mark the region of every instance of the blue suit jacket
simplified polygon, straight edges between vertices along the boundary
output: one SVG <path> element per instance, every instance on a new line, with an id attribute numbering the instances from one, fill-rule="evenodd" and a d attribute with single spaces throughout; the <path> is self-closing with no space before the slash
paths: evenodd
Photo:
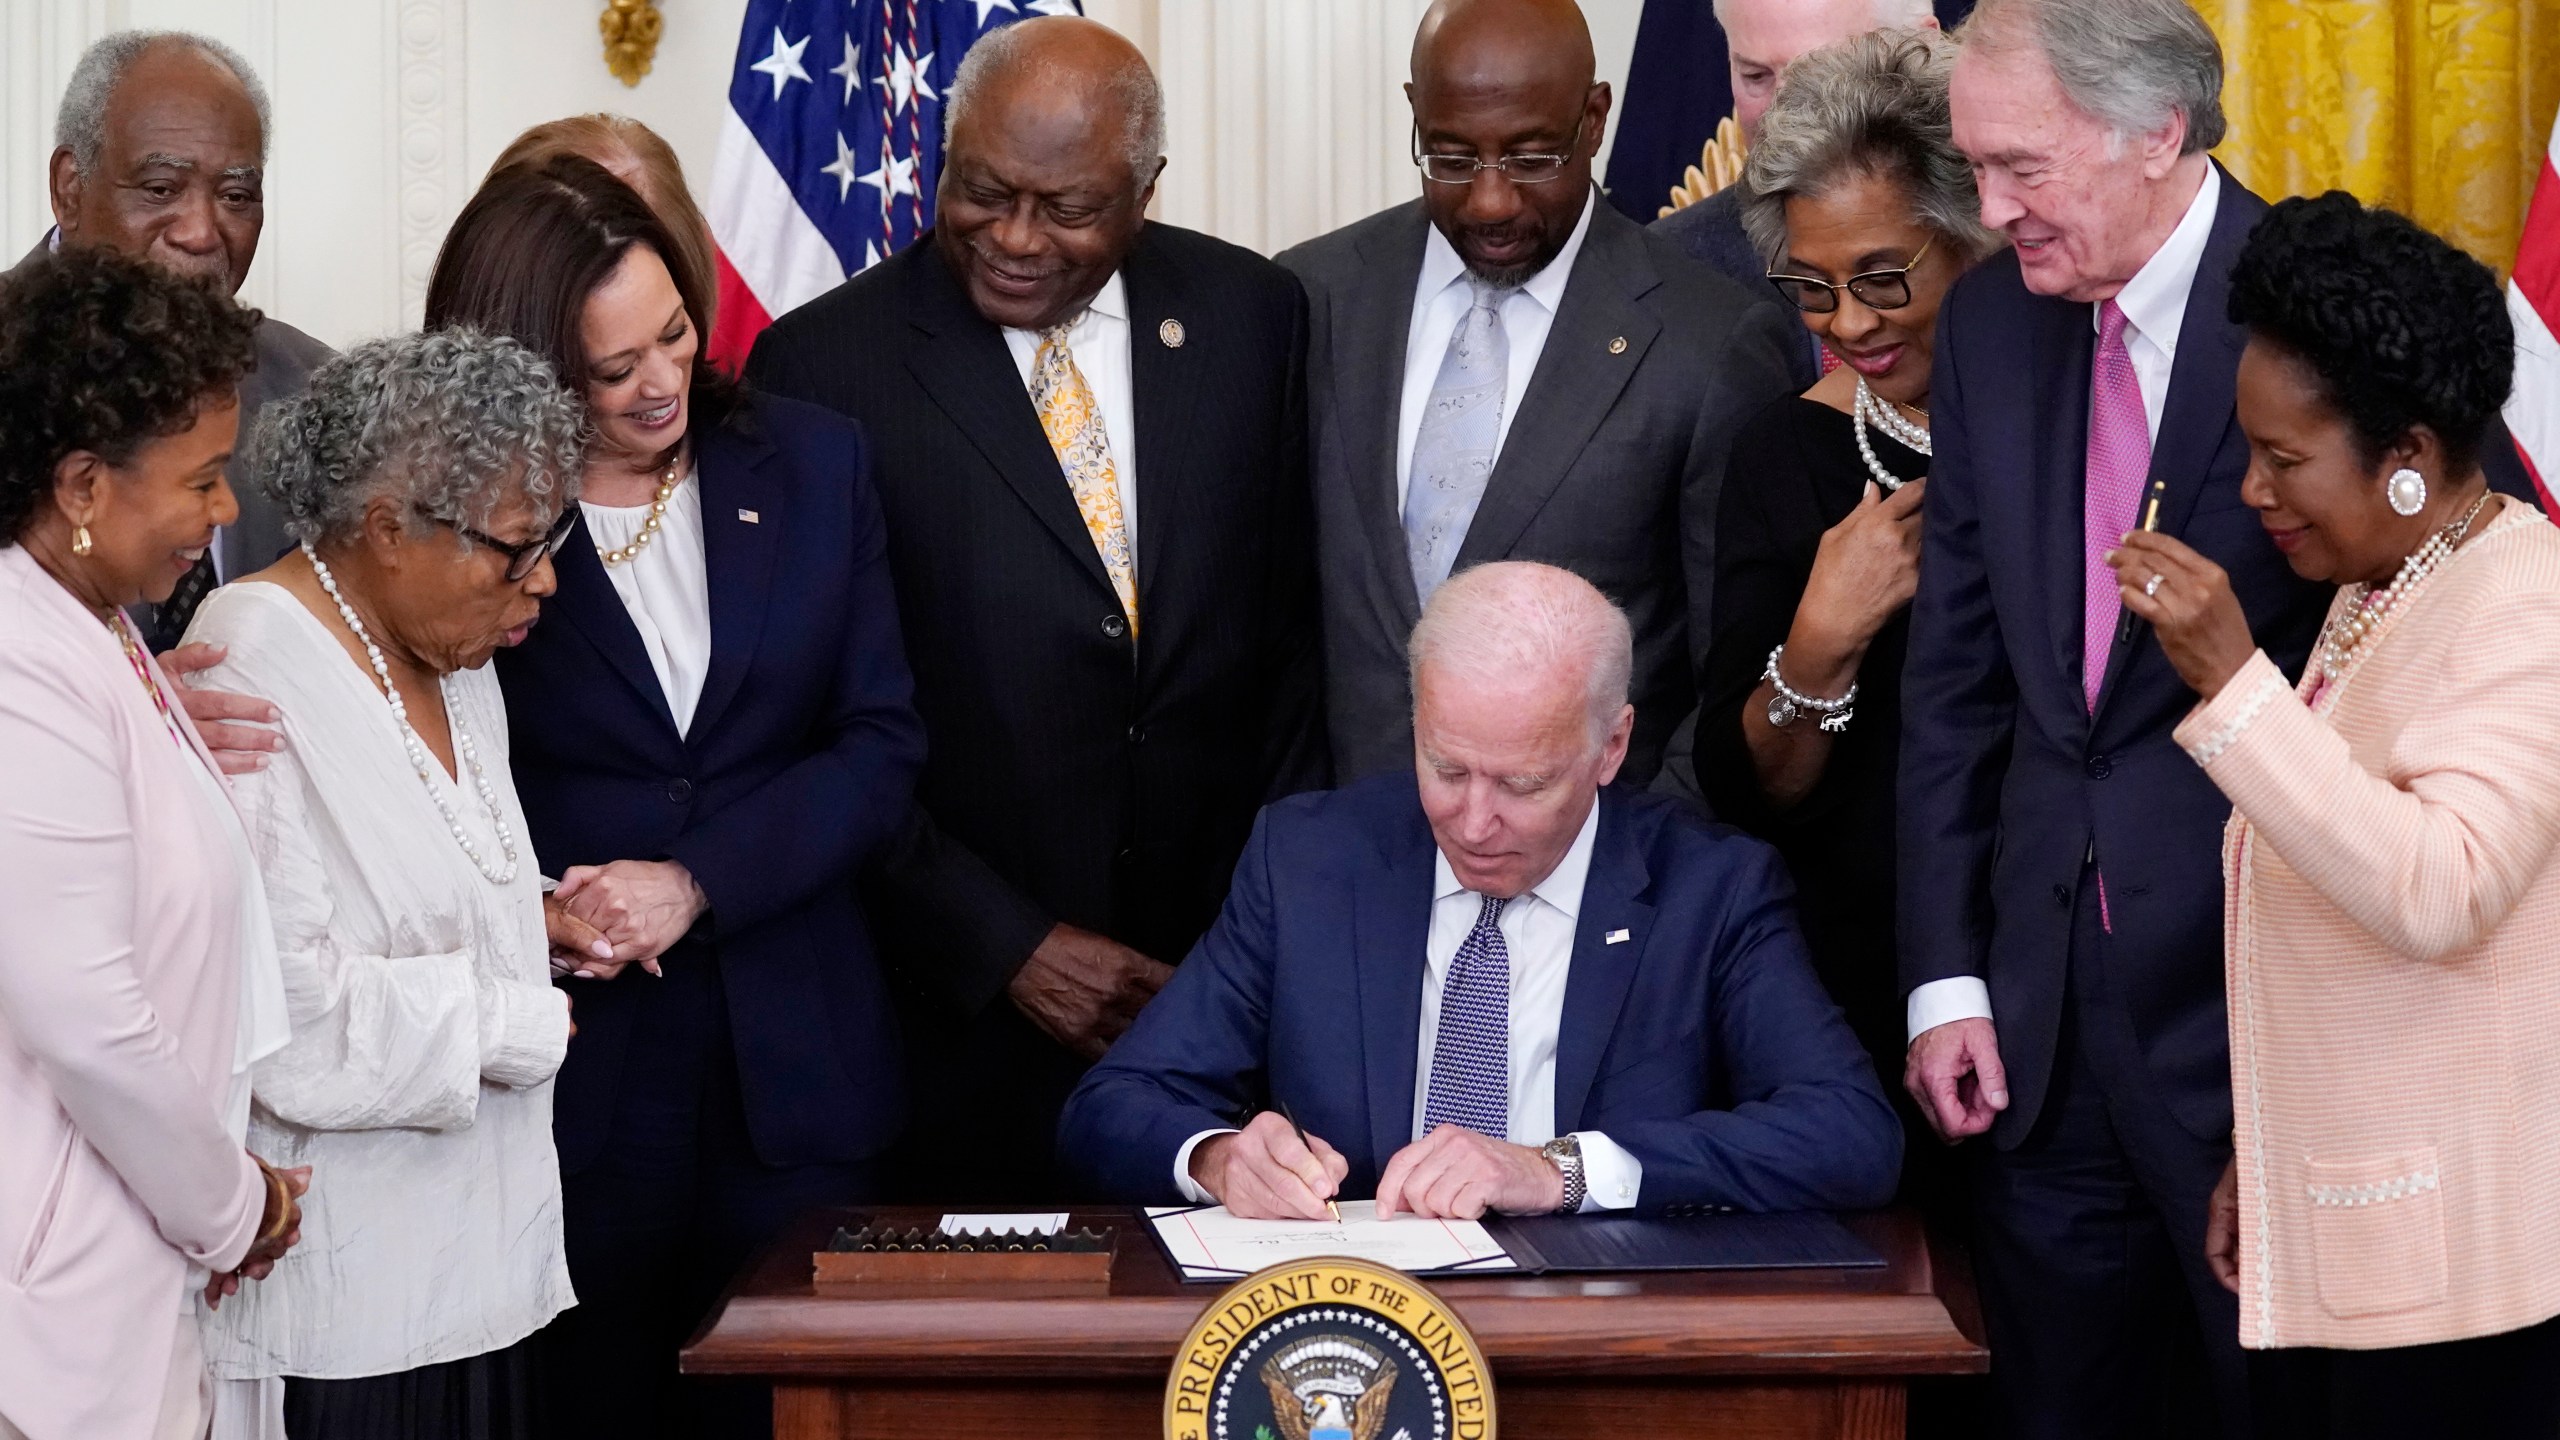
<path id="1" fill-rule="evenodd" d="M 1664 798 L 1605 791 L 1569 970 L 1556 1062 L 1557 1131 L 1600 1130 L 1642 1162 L 1641 1206 L 1712 1204 L 1755 1210 L 1864 1207 L 1885 1203 L 1895 1188 L 1902 1137 L 1865 1054 L 1813 974 L 1792 914 L 1790 890 L 1774 851 Z M 1385 1161 L 1410 1141 L 1435 848 L 1412 774 L 1390 775 L 1268 806 L 1259 818 L 1220 919 L 1125 1036 L 1079 1085 L 1061 1121 L 1060 1155 L 1082 1178 L 1122 1201 L 1177 1202 L 1173 1160 L 1187 1138 L 1285 1100 L 1308 1131 L 1334 1144 L 1351 1163 L 1344 1194 L 1371 1194 Z"/>
<path id="2" fill-rule="evenodd" d="M 696 432 L 714 652 L 689 733 L 679 734 L 638 635 L 582 529 L 557 557 L 559 589 L 528 641 L 497 660 L 509 710 L 514 776 L 544 873 L 619 859 L 673 859 L 687 866 L 712 908 L 665 964 L 719 962 L 749 1129 L 759 1157 L 774 1164 L 853 1160 L 879 1152 L 904 1118 L 897 1028 L 852 888 L 853 872 L 892 835 L 907 811 L 923 752 L 863 441 L 856 426 L 813 405 L 755 396 L 733 423 Z M 576 987 L 578 1029 L 557 1084 L 554 1124 L 564 1170 L 582 1169 L 604 1146 L 624 1065 L 648 1063 L 628 1046 L 646 974 Z"/>
<path id="3" fill-rule="evenodd" d="M 2162 1100 L 2193 1134 L 2216 1139 L 2232 1125 L 2223 966 L 2221 841 L 2230 803 L 2171 736 L 2198 700 L 2145 627 L 2119 628 L 2092 716 L 2082 691 L 2085 459 L 2094 335 L 2091 306 L 2027 292 L 2014 253 L 2004 250 L 1959 280 L 1940 311 L 1932 395 L 1934 453 L 1904 681 L 1898 860 L 1901 987 L 1967 974 L 1986 978 L 2012 1097 L 1993 1138 L 2013 1146 L 2032 1128 L 2047 1089 L 2064 1014 L 2074 911 L 2086 856 L 2104 872 L 2111 929 L 2105 956 L 2107 993 L 2128 1015 Z M 2166 482 L 2159 526 L 2226 570 L 2257 641 L 2288 674 L 2299 674 L 2334 590 L 2296 577 L 2239 494 L 2250 456 L 2235 413 L 2236 368 L 2247 336 L 2227 315 L 2230 271 L 2266 204 L 2225 173 L 2217 215 L 2187 304 L 2151 473 Z M 2512 444 L 2501 429 L 2482 450 L 2493 487 L 2531 497 Z"/>

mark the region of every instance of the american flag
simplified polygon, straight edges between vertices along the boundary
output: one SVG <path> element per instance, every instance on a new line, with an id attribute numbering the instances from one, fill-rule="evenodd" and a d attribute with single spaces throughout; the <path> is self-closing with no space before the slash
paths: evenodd
<path id="1" fill-rule="evenodd" d="M 2560 337 L 2560 273 L 2560 118 L 2556 118 L 2552 139 L 2529 210 L 2509 288 L 2509 309 L 2515 325 L 2518 348 L 2514 388 L 2505 417 L 2533 475 L 2546 511 L 2560 517 L 2554 494 L 2560 490 Z"/>
<path id="2" fill-rule="evenodd" d="M 720 292 L 712 358 L 734 373 L 759 333 L 775 318 L 893 253 L 930 227 L 941 158 L 943 100 L 969 46 L 990 30 L 1032 15 L 1081 13 L 1078 0 L 749 0 L 711 182 L 710 222 L 718 252 Z"/>

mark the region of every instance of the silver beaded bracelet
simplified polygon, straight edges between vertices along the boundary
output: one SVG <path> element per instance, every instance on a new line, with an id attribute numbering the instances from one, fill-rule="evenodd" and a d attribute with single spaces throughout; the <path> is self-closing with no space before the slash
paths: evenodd
<path id="1" fill-rule="evenodd" d="M 1826 733 L 1837 734 L 1845 731 L 1854 716 L 1854 705 L 1859 687 L 1854 681 L 1845 693 L 1836 699 L 1820 699 L 1797 691 L 1784 680 L 1779 668 L 1785 646 L 1781 644 L 1771 651 L 1762 677 L 1778 692 L 1767 707 L 1767 720 L 1773 728 L 1785 728 L 1808 712 L 1819 717 L 1819 729 Z"/>

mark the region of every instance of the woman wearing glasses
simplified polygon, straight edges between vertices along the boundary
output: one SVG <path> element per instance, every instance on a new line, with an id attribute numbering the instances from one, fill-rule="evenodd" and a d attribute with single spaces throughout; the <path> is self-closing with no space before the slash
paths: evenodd
<path id="1" fill-rule="evenodd" d="M 544 902 L 509 768 L 508 735 L 491 656 L 526 636 L 554 582 L 549 556 L 578 487 L 580 414 L 539 358 L 504 338 L 455 333 L 411 335 L 364 344 L 316 369 L 304 394 L 268 410 L 252 445 L 253 467 L 301 545 L 271 568 L 215 592 L 198 611 L 188 638 L 226 648 L 206 683 L 274 703 L 286 742 L 265 768 L 231 780 L 268 893 L 292 1038 L 251 1070 L 253 1150 L 324 1176 L 305 1205 L 302 1259 L 228 1301 L 205 1327 L 224 1436 L 435 1437 L 532 1436 L 526 1339 L 571 1302 L 550 1123 L 552 1083 L 571 1033 L 567 1004 L 550 983 Z"/>
<path id="2" fill-rule="evenodd" d="M 1748 162 L 1742 218 L 1777 287 L 1840 364 L 1804 394 L 1775 402 L 1737 435 L 1720 501 L 1713 627 L 1696 751 L 1701 783 L 1717 814 L 1774 842 L 1791 864 L 1816 965 L 1886 1075 L 1897 1074 L 1905 1048 L 1893 949 L 1894 774 L 1899 724 L 1897 684 L 1917 568 L 1934 317 L 1949 285 L 1996 242 L 1980 225 L 1968 166 L 1950 142 L 1946 85 L 1953 46 L 1934 31 L 1878 31 L 1808 55 L 1791 65 Z"/>
<path id="3" fill-rule="evenodd" d="M 635 192 L 590 160 L 566 156 L 494 173 L 455 221 L 427 290 L 427 322 L 508 332 L 544 353 L 583 404 L 590 432 L 579 530 L 559 558 L 560 591 L 540 632 L 499 661 L 534 856 L 560 881 L 559 898 L 608 934 L 612 954 L 571 976 L 582 1028 L 564 1067 L 555 1130 L 564 1178 L 570 1271 L 582 1302 L 545 1334 L 551 1437 L 769 1434 L 770 1394 L 747 1386 L 678 1385 L 676 1349 L 752 1252 L 800 1210 L 872 1198 L 878 1157 L 905 1121 L 898 1034 L 852 881 L 906 815 L 923 752 L 865 449 L 854 425 L 816 407 L 739 390 L 702 359 L 704 298 L 659 220 Z"/>

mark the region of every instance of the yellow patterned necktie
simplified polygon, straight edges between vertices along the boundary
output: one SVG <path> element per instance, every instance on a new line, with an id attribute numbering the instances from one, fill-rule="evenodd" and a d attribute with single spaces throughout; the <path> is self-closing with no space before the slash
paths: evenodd
<path id="1" fill-rule="evenodd" d="M 1114 464 L 1103 422 L 1090 389 L 1074 361 L 1067 342 L 1068 323 L 1043 330 L 1034 368 L 1032 396 L 1042 424 L 1134 635 L 1138 628 L 1138 609 L 1133 562 Z"/>

